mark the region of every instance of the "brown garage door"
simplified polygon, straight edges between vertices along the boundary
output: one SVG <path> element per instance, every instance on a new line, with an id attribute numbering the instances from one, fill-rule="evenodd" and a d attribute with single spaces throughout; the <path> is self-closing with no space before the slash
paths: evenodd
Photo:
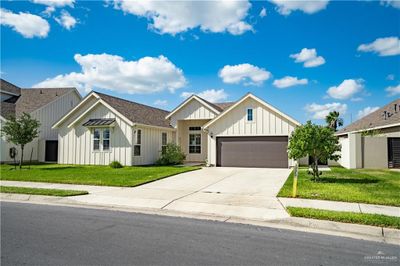
<path id="1" fill-rule="evenodd" d="M 234 167 L 260 167 L 283 168 L 288 168 L 288 155 L 287 153 L 288 137 L 275 136 L 277 137 L 217 137 L 217 166 Z"/>

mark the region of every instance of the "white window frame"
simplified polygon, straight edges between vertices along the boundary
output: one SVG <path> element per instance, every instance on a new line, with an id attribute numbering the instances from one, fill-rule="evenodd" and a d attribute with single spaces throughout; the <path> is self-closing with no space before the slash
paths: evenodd
<path id="1" fill-rule="evenodd" d="M 142 130 L 140 129 L 136 129 L 135 136 L 135 140 L 133 150 L 133 155 L 136 157 L 140 157 L 142 154 L 142 149 L 141 149 L 143 137 L 142 139 Z M 139 155 L 135 154 L 135 147 L 139 147 Z M 138 136 L 140 136 L 140 140 L 139 138 Z M 140 135 L 139 133 L 140 131 Z"/>
<path id="2" fill-rule="evenodd" d="M 110 152 L 111 150 L 111 136 L 112 132 L 110 128 L 108 127 L 94 127 L 92 130 L 92 151 L 95 152 Z M 109 141 L 109 145 L 108 149 L 104 149 L 104 140 L 108 140 Z M 107 139 L 104 138 L 104 131 L 107 130 L 109 131 L 109 138 Z M 99 148 L 97 149 L 95 149 L 94 141 L 97 140 L 99 141 Z M 98 131 L 99 133 L 99 138 L 97 139 L 95 139 L 95 131 Z"/>
<path id="3" fill-rule="evenodd" d="M 253 123 L 255 121 L 254 108 L 252 107 L 247 107 L 246 110 L 246 122 Z M 251 110 L 251 116 L 252 120 L 247 119 L 249 118 L 249 110 Z"/>
<path id="4" fill-rule="evenodd" d="M 189 154 L 201 154 L 202 152 L 202 136 L 201 132 L 191 131 L 189 131 L 194 133 L 189 133 L 189 140 L 188 138 L 189 143 L 188 150 Z M 200 148 L 200 152 L 196 152 L 196 150 L 193 152 L 190 151 L 190 148 L 191 146 L 197 148 L 195 147 L 199 147 Z M 194 136 L 194 144 L 191 144 L 190 140 L 192 135 Z M 196 136 L 199 136 L 200 143 L 198 145 L 196 142 Z"/>
<path id="5" fill-rule="evenodd" d="M 164 148 L 165 150 L 168 142 L 168 136 L 167 132 L 162 132 L 161 135 L 161 151 L 162 155 L 164 152 Z M 163 142 L 164 140 L 164 135 L 165 137 L 165 143 Z"/>

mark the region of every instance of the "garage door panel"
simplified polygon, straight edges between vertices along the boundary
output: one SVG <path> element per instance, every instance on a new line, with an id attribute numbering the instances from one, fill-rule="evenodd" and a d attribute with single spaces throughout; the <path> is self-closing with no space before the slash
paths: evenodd
<path id="1" fill-rule="evenodd" d="M 244 167 L 264 167 L 287 168 L 288 164 L 287 145 L 288 141 L 288 137 L 217 137 L 217 166 Z"/>

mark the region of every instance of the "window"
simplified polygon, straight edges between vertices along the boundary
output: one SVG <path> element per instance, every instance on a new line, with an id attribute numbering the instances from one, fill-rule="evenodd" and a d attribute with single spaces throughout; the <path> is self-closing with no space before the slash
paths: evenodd
<path id="1" fill-rule="evenodd" d="M 201 152 L 201 134 L 189 134 L 189 153 L 195 153 L 200 154 Z"/>
<path id="2" fill-rule="evenodd" d="M 141 156 L 141 139 L 142 133 L 141 129 L 138 129 L 136 132 L 136 144 L 134 146 L 134 156 Z"/>
<path id="3" fill-rule="evenodd" d="M 247 121 L 253 121 L 253 109 L 252 108 L 248 108 L 247 111 Z"/>
<path id="4" fill-rule="evenodd" d="M 106 128 L 108 129 L 103 129 L 103 142 L 102 140 L 103 146 L 103 150 L 105 151 L 110 149 L 110 129 Z"/>
<path id="5" fill-rule="evenodd" d="M 165 154 L 166 150 L 167 140 L 167 133 L 163 132 L 162 135 L 162 154 Z"/>
<path id="6" fill-rule="evenodd" d="M 189 131 L 200 131 L 201 129 L 202 128 L 197 126 L 195 127 L 189 127 Z"/>
<path id="7" fill-rule="evenodd" d="M 93 134 L 93 150 L 97 151 L 100 150 L 100 129 L 94 129 Z"/>
<path id="8" fill-rule="evenodd" d="M 96 151 L 109 151 L 110 149 L 110 129 L 108 128 L 94 128 L 93 131 L 93 150 Z"/>

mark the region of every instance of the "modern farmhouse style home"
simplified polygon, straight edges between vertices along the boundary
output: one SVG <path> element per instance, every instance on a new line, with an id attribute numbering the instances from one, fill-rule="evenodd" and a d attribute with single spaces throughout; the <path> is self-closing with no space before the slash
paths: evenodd
<path id="1" fill-rule="evenodd" d="M 91 92 L 73 109 L 53 126 L 59 133 L 59 149 L 58 162 L 64 164 L 98 164 L 105 165 L 115 160 L 125 165 L 142 165 L 153 164 L 160 156 L 163 146 L 171 142 L 176 143 L 181 146 L 188 162 L 203 162 L 213 166 L 264 167 L 279 167 L 286 168 L 293 165 L 293 161 L 289 160 L 287 152 L 288 138 L 296 126 L 300 123 L 252 94 L 248 94 L 236 102 L 213 104 L 195 95 L 191 96 L 171 112 L 114 97 L 96 92 Z"/>
<path id="2" fill-rule="evenodd" d="M 344 167 L 349 168 L 400 168 L 400 99 L 397 99 L 370 114 L 354 122 L 336 133 L 342 146 L 341 151 L 341 157 L 338 163 Z"/>
<path id="3" fill-rule="evenodd" d="M 25 148 L 25 160 L 39 161 L 42 162 L 48 161 L 56 162 L 58 151 L 58 134 L 57 130 L 52 129 L 52 125 L 80 102 L 81 96 L 75 88 L 28 88 L 30 89 L 21 88 L 11 83 L 1 79 L 0 84 L 1 103 L 0 120 L 0 126 L 11 116 L 18 116 L 25 112 L 29 114 L 40 122 L 39 137 L 30 143 Z M 10 156 L 10 149 L 16 147 L 19 155 L 20 153 L 19 147 L 17 147 L 13 144 L 6 141 L 5 137 L 1 137 L 1 153 L 0 162 L 11 162 L 14 160 Z"/>

